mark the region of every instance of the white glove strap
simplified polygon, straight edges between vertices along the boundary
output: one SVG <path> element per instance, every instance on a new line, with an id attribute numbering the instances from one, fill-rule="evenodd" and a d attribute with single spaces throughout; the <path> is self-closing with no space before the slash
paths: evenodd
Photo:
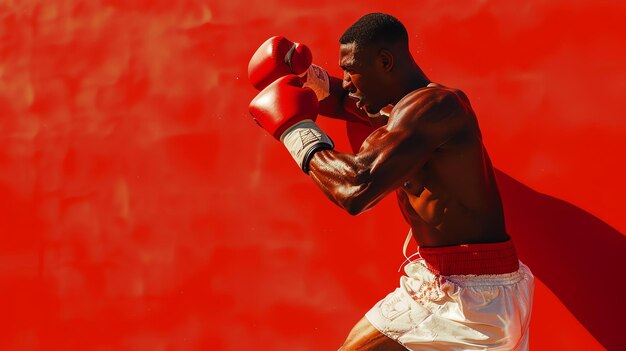
<path id="1" fill-rule="evenodd" d="M 303 85 L 303 87 L 307 87 L 313 90 L 317 96 L 319 102 L 321 101 L 330 95 L 330 83 L 328 73 L 322 68 L 312 63 L 308 69 L 302 76 L 307 75 L 307 81 Z"/>
<path id="2" fill-rule="evenodd" d="M 334 143 L 312 120 L 308 119 L 300 122 L 289 128 L 281 135 L 280 140 L 286 147 L 296 162 L 304 172 L 308 174 L 309 168 L 309 161 L 317 151 L 334 148 Z"/>

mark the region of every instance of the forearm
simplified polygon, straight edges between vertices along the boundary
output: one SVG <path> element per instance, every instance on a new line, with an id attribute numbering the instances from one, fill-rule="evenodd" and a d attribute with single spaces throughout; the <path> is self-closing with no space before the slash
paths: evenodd
<path id="1" fill-rule="evenodd" d="M 356 106 L 356 100 L 348 96 L 348 92 L 342 87 L 342 81 L 334 77 L 330 77 L 330 96 L 320 102 L 319 114 L 328 117 L 366 125 L 372 127 L 372 131 L 377 128 L 386 125 L 388 121 L 388 116 L 382 113 L 377 116 L 369 116 L 362 110 Z"/>
<path id="2" fill-rule="evenodd" d="M 341 79 L 331 76 L 323 68 L 312 64 L 305 77 L 305 81 L 304 86 L 313 89 L 318 97 L 319 102 L 319 114 L 326 117 L 357 123 L 376 128 L 386 124 L 387 118 L 384 116 L 372 117 L 357 107 L 355 99 L 349 97 L 348 91 L 343 88 Z"/>
<path id="3" fill-rule="evenodd" d="M 348 92 L 342 86 L 342 81 L 338 78 L 330 76 L 329 79 L 329 96 L 320 101 L 319 113 L 324 116 L 339 119 L 367 124 L 367 116 L 358 110 L 354 101 L 348 96 Z"/>
<path id="4" fill-rule="evenodd" d="M 414 130 L 400 125 L 399 129 L 390 131 L 385 127 L 379 128 L 372 132 L 364 142 L 357 154 L 353 155 L 332 150 L 326 150 L 315 153 L 308 163 L 309 174 L 318 187 L 335 203 L 353 215 L 361 213 L 374 206 L 387 194 L 400 186 L 420 169 L 426 159 L 419 155 L 423 155 L 423 138 L 414 138 Z"/>
<path id="5" fill-rule="evenodd" d="M 331 201 L 353 215 L 359 214 L 370 206 L 366 205 L 370 202 L 368 198 L 371 188 L 371 180 L 366 166 L 358 156 L 342 153 L 332 150 L 325 150 L 316 153 L 309 163 L 309 174 L 314 182 Z"/>

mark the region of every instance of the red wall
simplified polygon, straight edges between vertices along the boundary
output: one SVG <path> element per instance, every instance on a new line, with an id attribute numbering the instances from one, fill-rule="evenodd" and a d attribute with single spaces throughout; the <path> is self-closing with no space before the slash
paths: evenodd
<path id="1" fill-rule="evenodd" d="M 623 184 L 626 119 L 624 114 L 626 5 L 618 1 L 486 1 L 263 1 L 58 1 L 10 1 L 0 3 L 0 310 L 3 314 L 0 341 L 1 350 L 336 350 L 352 326 L 372 304 L 397 285 L 402 243 L 407 229 L 392 197 L 362 216 L 351 217 L 332 205 L 292 161 L 284 148 L 251 122 L 246 106 L 256 93 L 247 81 L 247 61 L 258 45 L 271 35 L 281 34 L 308 44 L 314 51 L 315 61 L 339 75 L 337 38 L 361 14 L 381 10 L 395 15 L 408 27 L 416 59 L 431 79 L 466 91 L 478 115 L 488 149 L 498 173 L 509 229 L 523 258 L 538 276 L 531 335 L 532 350 L 616 350 L 621 343 L 620 322 L 626 311 L 623 274 L 626 267 L 626 221 L 617 202 L 626 196 Z M 345 152 L 355 132 L 341 121 L 320 120 L 322 126 Z"/>

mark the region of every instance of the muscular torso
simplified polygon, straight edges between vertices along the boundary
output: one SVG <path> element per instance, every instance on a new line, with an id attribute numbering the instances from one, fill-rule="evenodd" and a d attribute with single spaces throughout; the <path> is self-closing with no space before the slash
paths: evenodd
<path id="1" fill-rule="evenodd" d="M 413 235 L 421 247 L 432 247 L 476 243 L 500 242 L 507 240 L 502 207 L 490 159 L 484 147 L 476 118 L 465 95 L 459 91 L 446 88 L 432 83 L 428 88 L 434 91 L 432 99 L 436 99 L 438 89 L 445 92 L 447 100 L 451 96 L 461 103 L 460 108 L 452 109 L 455 115 L 426 123 L 422 121 L 430 116 L 414 119 L 409 113 L 397 112 L 395 121 L 393 113 L 387 125 L 374 131 L 368 138 L 354 160 L 329 151 L 324 154 L 317 160 L 320 164 L 314 168 L 320 171 L 313 177 L 331 199 L 341 199 L 341 192 L 347 189 L 340 179 L 332 179 L 327 175 L 349 177 L 349 171 L 345 170 L 343 175 L 330 172 L 326 175 L 321 166 L 325 161 L 329 167 L 344 168 L 351 162 L 359 163 L 360 159 L 372 164 L 395 163 L 389 166 L 379 175 L 363 188 L 376 192 L 395 191 L 403 214 L 413 230 Z M 427 136 L 438 133 L 447 128 L 452 131 L 442 143 L 424 151 L 411 152 L 414 145 L 404 141 L 396 142 L 389 136 L 394 130 Z M 429 103 L 430 97 L 421 97 L 414 102 L 400 102 L 395 106 Z M 367 207 L 378 201 L 380 197 L 372 196 Z M 344 197 L 355 196 L 356 192 L 352 192 Z M 414 98 L 409 95 L 402 100 Z M 332 184 L 336 185 L 323 187 L 324 184 Z M 438 111 L 430 114 L 436 117 Z M 445 124 L 455 124 L 453 128 Z M 411 167 L 412 161 L 417 167 Z"/>
<path id="2" fill-rule="evenodd" d="M 429 247 L 444 246 L 471 243 L 500 242 L 507 239 L 501 202 L 490 159 L 484 146 L 475 116 L 465 96 L 459 92 L 455 92 L 467 106 L 463 118 L 467 118 L 467 125 L 443 145 L 436 148 L 429 159 L 417 174 L 396 191 L 400 208 L 413 230 L 413 234 L 420 246 Z M 445 89 L 445 87 L 435 84 L 429 85 Z"/>
<path id="3" fill-rule="evenodd" d="M 490 160 L 477 132 L 468 130 L 454 139 L 436 149 L 431 158 L 417 174 L 396 191 L 398 202 L 406 219 L 412 227 L 415 238 L 421 246 L 443 246 L 467 243 L 479 243 L 503 241 L 507 239 L 504 223 L 502 207 Z"/>

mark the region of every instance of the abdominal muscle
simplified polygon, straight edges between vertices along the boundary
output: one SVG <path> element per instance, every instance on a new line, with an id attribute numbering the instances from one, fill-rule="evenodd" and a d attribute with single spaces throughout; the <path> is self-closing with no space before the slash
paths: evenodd
<path id="1" fill-rule="evenodd" d="M 397 190 L 398 201 L 405 218 L 412 227 L 413 235 L 420 246 L 425 247 L 433 247 L 480 243 L 502 242 L 508 239 L 504 224 L 502 208 L 495 183 L 489 185 L 482 191 L 477 193 L 453 194 L 445 184 L 438 183 L 432 179 L 424 181 L 429 178 L 423 171 L 413 179 Z M 469 200 L 473 203 L 463 203 L 462 199 Z"/>

